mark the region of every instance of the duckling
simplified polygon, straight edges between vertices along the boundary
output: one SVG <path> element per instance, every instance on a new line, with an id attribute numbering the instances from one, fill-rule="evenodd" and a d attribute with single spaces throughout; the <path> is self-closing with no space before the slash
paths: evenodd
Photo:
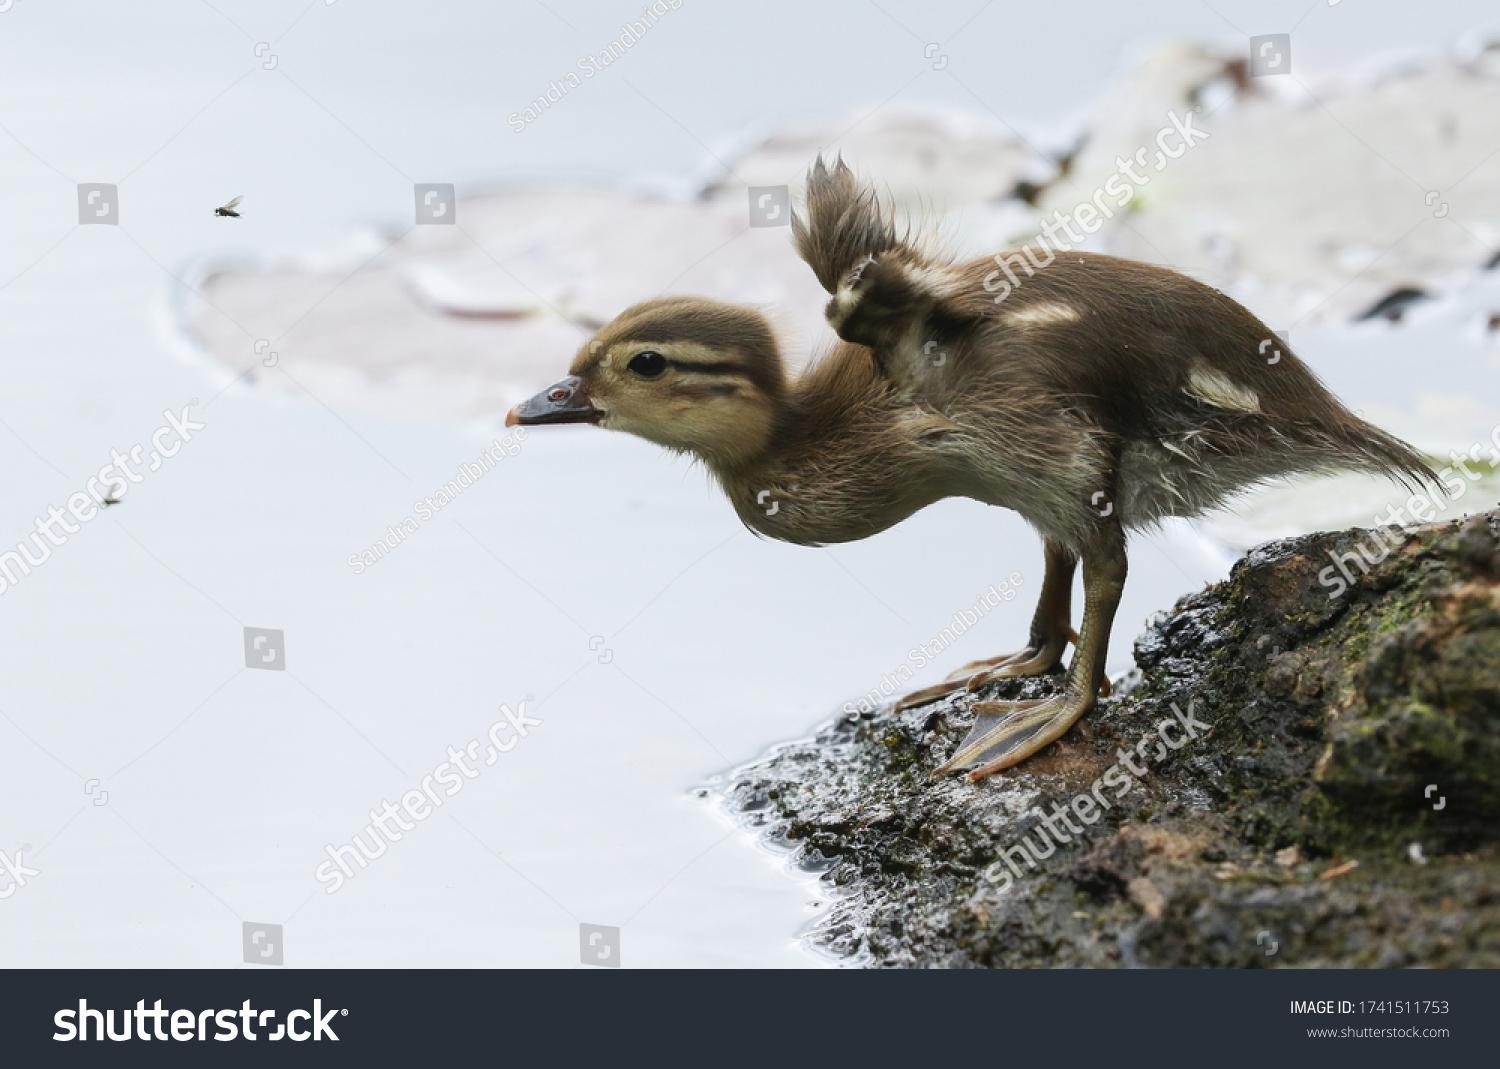
<path id="1" fill-rule="evenodd" d="M 1338 468 L 1364 469 L 1413 484 L 1436 478 L 1409 446 L 1350 413 L 1264 324 L 1232 298 L 1167 268 L 1048 245 L 989 259 L 957 262 L 897 222 L 839 158 L 831 168 L 819 157 L 808 175 L 805 210 L 791 219 L 794 246 L 830 297 L 825 314 L 839 341 L 797 377 L 787 375 L 773 331 L 759 310 L 697 297 L 665 296 L 634 305 L 603 327 L 575 356 L 568 377 L 509 412 L 507 425 L 588 423 L 633 434 L 702 460 L 752 532 L 810 547 L 868 538 L 944 497 L 960 496 L 1017 511 L 1040 534 L 1046 568 L 1028 642 L 1017 652 L 968 665 L 946 683 L 905 697 L 905 708 L 1009 678 L 1040 675 L 1058 667 L 1070 642 L 1077 647 L 1059 695 L 1042 700 L 975 703 L 976 722 L 956 751 L 933 775 L 966 768 L 974 781 L 1016 764 L 1059 738 L 1093 707 L 1106 684 L 1105 655 L 1127 573 L 1126 534 L 1174 516 L 1195 517 L 1247 488 L 1273 477 Z M 1085 609 L 1080 632 L 1071 626 L 1072 583 L 1081 560 Z"/>

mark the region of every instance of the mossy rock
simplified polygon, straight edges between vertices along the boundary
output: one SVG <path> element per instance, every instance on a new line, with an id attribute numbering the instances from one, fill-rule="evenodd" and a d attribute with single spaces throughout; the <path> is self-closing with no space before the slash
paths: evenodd
<path id="1" fill-rule="evenodd" d="M 1487 514 L 1405 531 L 1352 531 L 1287 539 L 1257 548 L 1236 564 L 1226 581 L 1184 598 L 1135 643 L 1140 682 L 1101 704 L 1063 739 L 1016 768 L 972 785 L 960 777 L 929 778 L 973 720 L 966 699 L 839 717 L 807 739 L 737 772 L 725 790 L 730 804 L 834 887 L 835 908 L 811 939 L 828 951 L 876 966 L 1500 966 L 1500 518 Z M 1127 752 L 1184 709 L 1210 728 L 1152 760 L 1129 793 L 1107 792 L 1108 808 L 1071 809 L 1073 832 L 1053 814 L 1079 796 L 1101 797 L 1097 782 Z M 993 685 L 978 698 L 1041 697 L 1060 689 L 1058 675 Z M 1351 581 L 1335 598 L 1326 569 L 1341 554 Z M 1349 563 L 1361 545 L 1374 563 Z"/>

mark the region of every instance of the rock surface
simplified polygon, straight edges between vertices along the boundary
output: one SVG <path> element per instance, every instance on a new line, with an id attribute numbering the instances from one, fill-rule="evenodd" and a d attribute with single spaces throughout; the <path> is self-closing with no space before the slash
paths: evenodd
<path id="1" fill-rule="evenodd" d="M 835 907 L 809 939 L 827 951 L 870 966 L 1117 967 L 1500 967 L 1500 512 L 1382 534 L 1396 545 L 1382 557 L 1369 531 L 1311 535 L 1269 543 L 1240 559 L 1225 582 L 1184 598 L 1153 621 L 1134 647 L 1140 673 L 1064 738 L 1029 761 L 974 785 L 957 775 L 929 779 L 972 722 L 968 697 L 906 711 L 845 715 L 734 774 L 725 790 L 732 809 L 832 885 Z M 1042 696 L 1060 689 L 1055 675 L 994 685 L 979 694 L 986 699 Z M 1332 558 L 1362 546 L 1377 564 L 1346 563 L 1348 590 Z M 1075 831 L 1051 815 L 1066 805 Z M 1144 774 L 1126 773 L 1119 750 Z"/>

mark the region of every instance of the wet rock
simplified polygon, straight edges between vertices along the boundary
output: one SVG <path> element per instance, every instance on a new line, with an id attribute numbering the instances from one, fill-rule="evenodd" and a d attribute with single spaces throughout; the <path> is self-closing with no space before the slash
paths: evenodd
<path id="1" fill-rule="evenodd" d="M 1277 967 L 1500 966 L 1500 516 L 1487 514 L 1400 532 L 1352 531 L 1287 539 L 1259 547 L 1236 564 L 1226 582 L 1187 597 L 1153 620 L 1136 645 L 1137 673 L 1068 735 L 1020 766 L 973 785 L 959 776 L 929 778 L 972 722 L 971 701 L 1045 696 L 1060 690 L 1060 676 L 1004 681 L 979 693 L 896 714 L 890 707 L 830 722 L 808 739 L 736 772 L 725 791 L 732 809 L 830 885 L 833 912 L 809 938 L 829 952 L 877 966 Z"/>

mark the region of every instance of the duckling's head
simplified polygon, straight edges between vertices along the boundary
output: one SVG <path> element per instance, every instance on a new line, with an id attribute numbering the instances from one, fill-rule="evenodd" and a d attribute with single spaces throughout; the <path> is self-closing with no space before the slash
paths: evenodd
<path id="1" fill-rule="evenodd" d="M 787 386 L 778 347 L 768 321 L 755 309 L 694 297 L 669 297 L 634 305 L 601 329 L 577 354 L 565 379 L 511 410 L 506 425 L 586 422 L 634 434 L 674 450 L 695 453 L 716 468 L 734 468 L 754 459 L 769 444 L 785 401 Z"/>

